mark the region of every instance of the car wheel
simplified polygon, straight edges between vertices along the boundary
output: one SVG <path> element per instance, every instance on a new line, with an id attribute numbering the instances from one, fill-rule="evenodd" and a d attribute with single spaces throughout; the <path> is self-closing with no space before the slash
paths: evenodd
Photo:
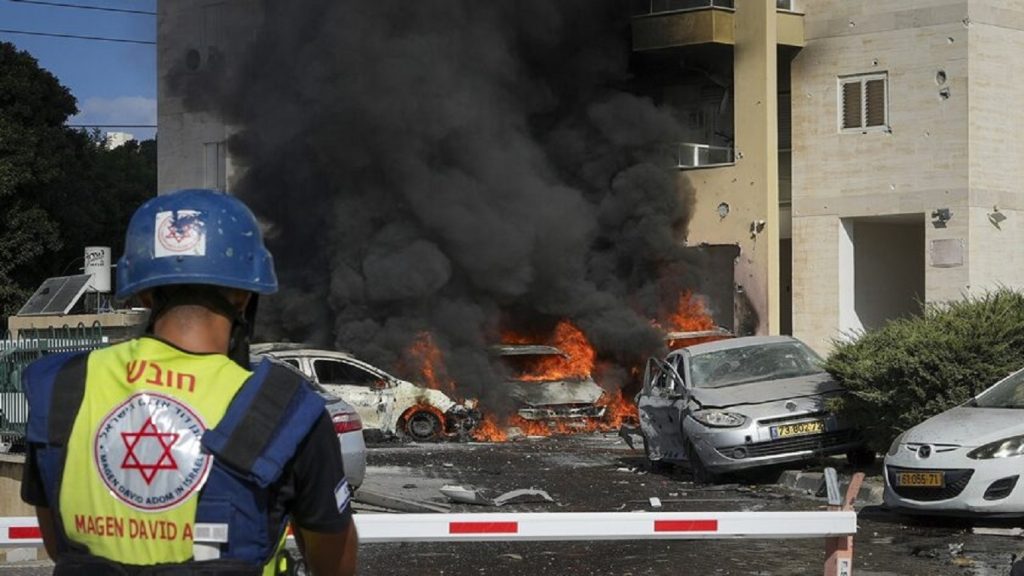
<path id="1" fill-rule="evenodd" d="M 714 484 L 718 476 L 707 469 L 691 441 L 687 441 L 685 447 L 688 461 L 692 477 L 694 482 L 699 485 Z"/>
<path id="2" fill-rule="evenodd" d="M 441 419 L 435 414 L 426 410 L 417 410 L 407 417 L 404 428 L 407 435 L 415 440 L 422 441 L 431 441 L 439 439 L 442 431 Z"/>
<path id="3" fill-rule="evenodd" d="M 847 460 L 850 465 L 857 468 L 861 468 L 869 466 L 875 463 L 877 456 L 875 452 L 865 447 L 860 447 L 851 450 L 846 453 Z"/>
<path id="4" fill-rule="evenodd" d="M 651 470 L 657 472 L 663 472 L 672 470 L 673 466 L 671 463 L 660 459 L 653 459 L 650 452 L 648 440 L 646 436 L 642 436 L 643 440 L 643 445 L 645 454 L 650 465 Z"/>

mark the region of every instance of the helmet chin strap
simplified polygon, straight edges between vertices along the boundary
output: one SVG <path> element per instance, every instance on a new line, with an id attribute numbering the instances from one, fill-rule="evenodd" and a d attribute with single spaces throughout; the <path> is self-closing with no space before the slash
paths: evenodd
<path id="1" fill-rule="evenodd" d="M 239 311 L 220 290 L 212 287 L 205 289 L 198 289 L 194 286 L 175 286 L 177 287 L 158 288 L 153 291 L 153 304 L 145 333 L 154 334 L 155 324 L 162 315 L 177 306 L 201 306 L 231 321 L 231 326 L 227 356 L 243 368 L 250 369 L 249 350 L 258 302 L 258 294 L 252 293 L 244 311 Z"/>

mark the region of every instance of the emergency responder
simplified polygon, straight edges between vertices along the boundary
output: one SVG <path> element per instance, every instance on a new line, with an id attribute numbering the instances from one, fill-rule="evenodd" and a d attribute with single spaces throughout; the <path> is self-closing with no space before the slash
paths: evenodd
<path id="1" fill-rule="evenodd" d="M 117 264 L 117 298 L 135 297 L 152 311 L 146 335 L 92 352 L 50 354 L 30 365 L 22 376 L 30 407 L 22 498 L 35 507 L 47 552 L 55 561 L 54 575 L 272 575 L 287 569 L 283 548 L 289 521 L 311 572 L 317 576 L 354 574 L 357 542 L 337 438 L 321 399 L 297 372 L 266 360 L 250 371 L 248 349 L 257 296 L 277 291 L 276 273 L 254 216 L 239 199 L 209 190 L 187 190 L 150 199 L 134 213 L 126 234 L 125 252 Z"/>

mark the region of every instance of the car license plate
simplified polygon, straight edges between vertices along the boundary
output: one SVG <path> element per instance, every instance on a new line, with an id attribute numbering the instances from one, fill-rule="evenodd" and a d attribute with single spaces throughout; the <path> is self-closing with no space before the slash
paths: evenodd
<path id="1" fill-rule="evenodd" d="M 785 438 L 789 437 L 823 433 L 825 430 L 825 422 L 820 420 L 782 425 L 771 427 L 771 434 L 773 439 Z"/>
<path id="2" fill-rule="evenodd" d="M 944 487 L 944 474 L 939 471 L 918 471 L 916 472 L 897 472 L 895 475 L 895 482 L 896 486 L 905 487 L 931 487 L 940 488 Z"/>

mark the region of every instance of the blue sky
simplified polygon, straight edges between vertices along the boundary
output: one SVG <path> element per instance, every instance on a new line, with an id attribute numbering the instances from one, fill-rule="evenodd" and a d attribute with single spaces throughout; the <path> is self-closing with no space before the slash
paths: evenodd
<path id="1" fill-rule="evenodd" d="M 156 45 L 130 44 L 0 33 L 0 41 L 10 42 L 33 55 L 43 67 L 55 75 L 76 97 L 80 113 L 68 123 L 75 124 L 156 124 Z M 0 29 L 133 39 L 151 41 L 156 40 L 156 16 L 45 6 L 12 0 L 0 0 Z M 39 0 L 37 1 L 156 12 L 157 0 Z M 152 138 L 156 129 L 111 129 L 132 133 L 139 139 Z"/>

